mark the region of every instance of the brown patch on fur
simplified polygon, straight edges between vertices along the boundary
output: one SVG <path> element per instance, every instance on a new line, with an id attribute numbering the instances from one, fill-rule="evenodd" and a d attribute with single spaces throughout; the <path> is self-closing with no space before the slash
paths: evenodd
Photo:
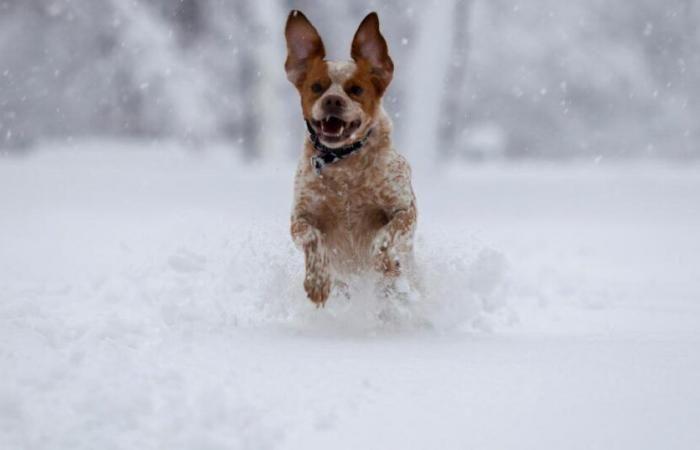
<path id="1" fill-rule="evenodd" d="M 378 96 L 382 96 L 391 81 L 393 77 L 394 66 L 388 52 L 388 46 L 379 29 L 379 20 L 377 14 L 373 12 L 366 16 L 360 25 L 353 39 L 351 50 L 351 57 L 358 63 L 366 66 L 371 79 L 377 90 Z"/>
<path id="2" fill-rule="evenodd" d="M 357 69 L 353 77 L 346 82 L 343 87 L 344 89 L 352 99 L 360 104 L 365 113 L 371 116 L 375 115 L 380 104 L 383 91 L 382 85 L 377 83 L 376 78 L 372 73 L 372 68 L 368 61 L 362 60 L 356 61 Z M 363 91 L 361 95 L 357 96 L 353 95 L 349 90 L 355 85 L 361 87 Z"/>
<path id="3" fill-rule="evenodd" d="M 332 84 L 328 72 L 328 67 L 326 62 L 321 60 L 314 60 L 310 65 L 302 83 L 297 88 L 300 94 L 303 116 L 308 120 L 311 116 L 311 112 L 314 104 Z M 322 88 L 321 92 L 317 93 L 312 90 L 313 83 L 319 83 Z"/>
<path id="4" fill-rule="evenodd" d="M 314 26 L 311 23 L 300 11 L 292 10 L 288 17 L 285 28 L 285 35 L 287 46 L 288 55 L 285 64 L 288 79 L 299 88 L 304 81 L 305 75 L 309 71 L 312 64 L 318 61 L 322 61 L 325 56 L 325 48 L 321 38 Z"/>

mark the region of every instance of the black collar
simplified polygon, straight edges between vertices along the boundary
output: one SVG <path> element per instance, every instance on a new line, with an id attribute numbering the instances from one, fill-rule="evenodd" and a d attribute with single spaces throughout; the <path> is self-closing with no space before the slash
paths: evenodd
<path id="1" fill-rule="evenodd" d="M 336 148 L 331 148 L 324 145 L 308 121 L 306 121 L 307 128 L 309 133 L 309 137 L 317 153 L 311 159 L 311 164 L 319 176 L 324 166 L 345 158 L 358 151 L 365 145 L 372 131 L 371 128 L 363 138 L 347 146 Z"/>

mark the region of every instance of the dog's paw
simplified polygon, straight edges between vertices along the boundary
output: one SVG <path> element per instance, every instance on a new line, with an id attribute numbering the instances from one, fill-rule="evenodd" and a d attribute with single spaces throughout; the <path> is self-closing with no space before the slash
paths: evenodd
<path id="1" fill-rule="evenodd" d="M 331 289 L 331 281 L 329 277 L 318 274 L 308 274 L 308 272 L 304 282 L 304 287 L 308 297 L 317 307 L 323 307 L 328 299 Z"/>
<path id="2" fill-rule="evenodd" d="M 401 273 L 401 266 L 399 258 L 394 255 L 389 249 L 384 249 L 386 250 L 380 251 L 373 256 L 373 265 L 375 270 L 386 277 L 393 278 L 398 277 Z"/>
<path id="3" fill-rule="evenodd" d="M 309 299 L 319 307 L 324 306 L 330 294 L 332 284 L 330 274 L 328 270 L 328 261 L 327 254 L 322 246 L 317 246 L 318 240 L 306 249 L 306 265 L 304 285 L 305 290 Z"/>
<path id="4" fill-rule="evenodd" d="M 380 230 L 374 240 L 371 247 L 372 265 L 376 271 L 387 276 L 394 276 L 399 274 L 400 268 L 399 260 L 395 257 L 391 244 L 390 235 L 384 230 Z"/>

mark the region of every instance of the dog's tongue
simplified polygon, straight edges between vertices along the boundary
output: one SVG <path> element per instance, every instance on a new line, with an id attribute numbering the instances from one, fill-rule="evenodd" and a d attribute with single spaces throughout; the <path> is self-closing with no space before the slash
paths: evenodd
<path id="1" fill-rule="evenodd" d="M 321 127 L 324 134 L 335 135 L 340 134 L 342 130 L 344 122 L 340 119 L 335 117 L 331 117 L 324 119 L 321 123 Z"/>

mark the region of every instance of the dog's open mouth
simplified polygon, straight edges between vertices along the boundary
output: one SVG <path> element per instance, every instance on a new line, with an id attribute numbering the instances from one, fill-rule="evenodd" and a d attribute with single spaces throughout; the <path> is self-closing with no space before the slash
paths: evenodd
<path id="1" fill-rule="evenodd" d="M 361 121 L 357 120 L 347 122 L 336 116 L 329 115 L 321 120 L 311 120 L 312 124 L 317 134 L 324 141 L 328 143 L 338 143 L 352 137 L 353 133 L 360 127 Z"/>

